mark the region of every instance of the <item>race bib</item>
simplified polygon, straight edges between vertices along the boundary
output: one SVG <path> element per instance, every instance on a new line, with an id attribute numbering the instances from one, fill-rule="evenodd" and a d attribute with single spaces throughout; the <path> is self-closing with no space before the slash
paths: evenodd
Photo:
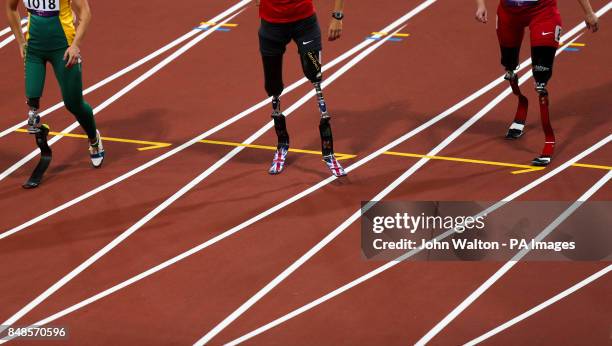
<path id="1" fill-rule="evenodd" d="M 508 6 L 516 7 L 533 5 L 537 4 L 539 0 L 504 0 L 504 3 Z"/>
<path id="2" fill-rule="evenodd" d="M 60 0 L 23 0 L 25 7 L 29 10 L 40 12 L 56 12 L 60 10 Z"/>

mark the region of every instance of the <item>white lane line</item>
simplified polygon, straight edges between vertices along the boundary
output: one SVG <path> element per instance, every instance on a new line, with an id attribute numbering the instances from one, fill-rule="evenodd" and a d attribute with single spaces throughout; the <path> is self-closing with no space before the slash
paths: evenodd
<path id="1" fill-rule="evenodd" d="M 1 30 L 0 31 L 0 36 L 2 36 L 8 33 L 11 33 L 12 31 L 13 30 L 9 27 L 6 28 Z M 21 26 L 25 25 L 28 21 L 27 17 L 21 20 L 20 23 Z"/>
<path id="2" fill-rule="evenodd" d="M 275 320 L 252 331 L 227 344 L 230 345 L 236 345 L 252 338 L 308 311 L 325 302 L 355 287 L 364 282 L 377 276 L 405 260 L 410 258 L 421 252 L 420 248 L 408 252 L 394 260 L 387 263 L 342 286 L 307 304 Z M 570 167 L 570 166 L 612 141 L 612 134 L 605 138 L 560 166 L 506 197 L 501 201 L 474 216 L 479 216 L 489 214 L 541 184 Z M 433 241 L 440 241 L 454 234 L 454 230 L 450 230 L 438 236 Z"/>
<path id="3" fill-rule="evenodd" d="M 99 82 L 84 90 L 83 94 L 86 95 L 132 71 L 154 59 L 194 36 L 202 32 L 201 29 L 210 27 L 207 25 L 202 25 L 195 29 L 190 31 L 182 36 L 150 54 L 106 78 Z M 241 2 L 229 8 L 210 20 L 216 22 L 224 18 L 242 7 L 244 7 L 245 3 Z M 4 137 L 9 134 L 22 127 L 27 125 L 27 119 L 7 129 L 0 132 L 0 138 Z M 64 102 L 60 102 L 39 114 L 42 118 L 43 117 L 54 111 L 64 107 Z"/>
<path id="4" fill-rule="evenodd" d="M 205 31 L 174 52 L 166 58 L 115 94 L 92 110 L 95 116 L 103 110 L 138 86 L 182 55 L 201 41 L 215 32 L 216 29 L 242 12 L 241 10 L 216 25 L 210 30 Z M 0 174 L 0 181 L 4 180 L 8 176 L 31 160 L 39 155 L 41 149 L 36 149 Z M 80 125 L 76 121 L 59 133 L 70 133 Z M 56 135 L 47 142 L 51 146 L 63 138 L 65 135 Z M 242 0 L 239 4 L 244 5 L 248 4 L 251 0 Z"/>
<path id="5" fill-rule="evenodd" d="M 425 345 L 429 342 L 455 319 L 459 315 L 473 303 L 493 285 L 505 275 L 514 266 L 531 251 L 531 247 L 520 251 L 507 262 L 495 273 L 482 284 L 454 309 L 437 324 L 418 341 L 415 345 Z M 586 201 L 602 187 L 612 178 L 612 171 L 609 171 L 605 176 L 587 190 L 584 194 L 562 213 L 539 234 L 534 238 L 536 242 L 541 241 L 551 233 L 570 216 Z"/>
<path id="6" fill-rule="evenodd" d="M 0 234 L 0 240 L 10 236 L 46 219 L 47 218 L 83 201 L 147 169 L 193 145 L 258 110 L 270 104 L 270 99 L 268 98 L 225 121 L 209 130 L 156 158 L 102 185 L 28 221 L 22 224 Z M 374 42 L 373 40 L 364 40 L 353 48 L 323 66 L 323 71 L 326 71 L 335 66 Z M 398 25 L 407 20 L 436 1 L 434 0 L 429 0 L 421 4 L 411 11 L 382 30 L 384 32 L 389 32 L 396 29 Z M 305 78 L 302 78 L 285 89 L 283 96 L 309 81 Z M 474 99 L 482 94 L 469 96 Z M 499 83 L 503 82 L 503 77 L 499 77 Z M 426 125 L 430 126 L 434 124 L 430 121 Z"/>
<path id="7" fill-rule="evenodd" d="M 4 39 L 5 40 L 0 41 L 0 49 L 11 43 L 11 42 L 15 40 L 14 34 L 13 36 L 11 33 L 11 35 Z M 22 28 L 22 32 L 25 33 L 27 30 L 27 26 L 23 26 Z"/>
<path id="8" fill-rule="evenodd" d="M 480 343 L 503 331 L 528 318 L 556 303 L 581 289 L 606 275 L 607 274 L 612 271 L 612 265 L 608 265 L 608 266 L 590 276 L 551 298 L 532 308 L 477 338 L 466 343 L 465 346 L 472 346 Z"/>
<path id="9" fill-rule="evenodd" d="M 89 259 L 76 268 L 28 304 L 2 324 L 6 326 L 11 325 L 37 306 L 69 281 L 96 261 L 100 257 L 114 247 L 113 243 L 111 242 Z M 157 66 L 157 70 L 161 69 L 164 65 L 169 63 L 175 58 L 179 56 L 200 41 L 212 33 L 219 27 L 226 23 L 242 12 L 245 9 L 241 9 L 233 15 L 228 17 L 214 26 L 211 30 L 205 32 L 174 53 Z M 129 90 L 128 87 L 138 85 L 138 80 L 136 80 L 123 90 Z M 111 98 L 104 103 L 100 107 L 110 104 L 113 98 Z M 144 81 L 148 76 L 143 74 L 139 80 Z M 250 0 L 244 0 L 240 3 L 246 4 L 250 2 Z M 150 70 L 148 75 L 155 73 L 155 67 L 154 70 Z M 120 97 L 119 93 L 119 96 L 115 95 L 114 98 Z"/>
<path id="10" fill-rule="evenodd" d="M 223 320 L 196 343 L 196 345 L 202 345 L 209 341 L 249 309 L 317 253 L 330 243 L 360 217 L 362 210 L 359 209 L 334 230 L 287 268 L 249 299 Z M 435 156 L 484 116 L 498 104 L 511 94 L 511 89 L 509 88 L 488 104 L 480 111 L 466 122 L 427 154 L 427 157 Z M 431 159 L 428 158 L 422 158 L 399 177 L 392 183 L 370 200 L 374 201 L 365 205 L 363 209 L 368 210 L 385 197 L 401 184 L 415 173 Z M 530 78 L 532 72 L 528 72 L 519 80 L 519 85 L 523 83 Z M 556 52 L 559 54 L 563 51 L 563 47 Z"/>

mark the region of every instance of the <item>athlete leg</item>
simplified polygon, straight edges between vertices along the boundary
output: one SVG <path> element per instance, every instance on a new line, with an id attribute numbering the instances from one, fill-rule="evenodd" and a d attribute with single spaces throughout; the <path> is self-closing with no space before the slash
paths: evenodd
<path id="1" fill-rule="evenodd" d="M 283 63 L 283 55 L 278 55 L 276 56 L 262 56 L 265 80 L 265 88 L 268 96 L 272 97 L 272 113 L 271 115 L 274 121 L 275 128 L 278 139 L 278 148 L 289 146 L 289 135 L 286 126 L 285 116 L 283 114 L 281 110 L 281 105 L 280 96 L 284 89 L 282 73 Z"/>
<path id="2" fill-rule="evenodd" d="M 542 127 L 545 135 L 545 144 L 541 156 L 533 160 L 533 164 L 537 166 L 546 166 L 551 160 L 556 142 L 554 132 L 550 121 L 549 106 L 549 93 L 547 87 L 548 82 L 552 76 L 553 66 L 556 49 L 556 47 L 539 46 L 537 47 L 532 47 L 533 71 L 534 78 L 539 101 Z"/>
<path id="3" fill-rule="evenodd" d="M 272 97 L 272 112 L 271 116 L 274 122 L 274 126 L 277 137 L 277 149 L 274 155 L 273 161 L 268 172 L 271 174 L 280 174 L 284 169 L 285 163 L 289 148 L 289 135 L 287 129 L 285 115 L 282 113 L 281 106 L 280 96 L 283 90 L 282 67 L 283 55 L 277 55 L 275 56 L 262 56 L 265 79 L 265 88 L 268 95 Z"/>
<path id="4" fill-rule="evenodd" d="M 319 129 L 321 141 L 323 160 L 326 164 L 334 176 L 341 177 L 347 174 L 334 156 L 333 137 L 331 125 L 331 118 L 324 97 L 321 84 L 323 79 L 322 74 L 321 53 L 322 45 L 320 28 L 316 16 L 313 16 L 304 20 L 298 25 L 294 39 L 298 46 L 303 72 L 307 79 L 313 84 L 316 94 L 318 107 L 320 112 L 320 118 Z"/>
<path id="5" fill-rule="evenodd" d="M 558 47 L 561 34 L 561 19 L 558 11 L 555 7 L 551 7 L 548 11 L 541 13 L 534 17 L 530 26 L 532 50 L 532 67 L 535 84 L 535 88 L 538 95 L 540 108 L 541 122 L 545 137 L 545 143 L 541 155 L 532 162 L 535 166 L 545 166 L 549 164 L 554 153 L 554 149 L 556 142 L 554 132 L 550 121 L 549 104 L 549 92 L 547 86 L 552 76 L 555 56 Z"/>
<path id="6" fill-rule="evenodd" d="M 43 93 L 46 76 L 45 58 L 30 48 L 26 48 L 26 53 L 24 61 L 25 67 L 25 86 L 26 102 L 29 108 L 28 117 L 28 132 L 34 134 L 39 132 L 41 126 L 40 121 L 40 117 L 38 114 L 40 107 L 40 99 Z"/>
<path id="7" fill-rule="evenodd" d="M 94 168 L 100 168 L 104 162 L 105 154 L 100 133 L 97 129 L 92 108 L 83 98 L 82 75 L 82 65 L 80 61 L 69 68 L 65 67 L 66 62 L 63 58 L 65 49 L 50 52 L 50 59 L 63 96 L 64 103 L 68 111 L 73 114 L 88 136 L 89 142 L 89 151 L 91 163 Z"/>
<path id="8" fill-rule="evenodd" d="M 497 33 L 500 46 L 501 56 L 501 63 L 504 67 L 506 72 L 504 78 L 509 81 L 511 87 L 513 92 L 518 98 L 518 104 L 514 119 L 506 135 L 506 139 L 517 139 L 523 135 L 528 111 L 528 100 L 522 93 L 518 83 L 519 77 L 515 70 L 518 69 L 520 49 L 524 33 L 524 27 L 518 18 L 506 12 L 500 4 L 497 16 Z"/>
<path id="9" fill-rule="evenodd" d="M 334 176 L 339 177 L 345 176 L 347 174 L 335 157 L 333 145 L 333 136 L 330 122 L 331 120 L 323 94 L 321 85 L 322 79 L 320 56 L 320 51 L 315 52 L 310 51 L 301 54 L 301 59 L 304 72 L 306 76 L 312 83 L 315 88 L 319 110 L 321 115 L 319 127 L 322 149 L 323 160 L 326 164 Z"/>
<path id="10" fill-rule="evenodd" d="M 28 180 L 21 187 L 28 189 L 37 188 L 40 184 L 44 174 L 49 166 L 52 158 L 52 152 L 47 141 L 47 136 L 49 132 L 48 126 L 40 123 L 40 117 L 37 112 L 40 108 L 40 99 L 43 93 L 46 74 L 45 62 L 46 58 L 42 52 L 38 52 L 26 47 L 25 66 L 25 76 L 26 98 L 29 109 L 28 118 L 28 131 L 35 135 L 36 144 L 40 150 L 41 155 L 38 163 Z"/>
<path id="11" fill-rule="evenodd" d="M 272 112 L 271 116 L 274 122 L 275 131 L 277 135 L 277 149 L 274 155 L 273 161 L 268 172 L 273 175 L 281 173 L 284 169 L 290 143 L 285 116 L 282 112 L 280 97 L 284 89 L 283 74 L 283 56 L 290 38 L 289 27 L 286 25 L 276 25 L 262 20 L 259 32 L 259 42 L 264 72 L 265 86 L 266 93 L 272 98 Z"/>
<path id="12" fill-rule="evenodd" d="M 52 64 L 56 78 L 60 86 L 61 91 L 65 106 L 69 112 L 73 114 L 86 133 L 91 143 L 94 144 L 97 140 L 96 125 L 92 108 L 83 98 L 82 75 L 82 66 L 80 62 L 69 68 L 65 67 L 66 62 L 63 58 L 64 54 L 64 49 L 50 52 L 50 60 Z"/>
<path id="13" fill-rule="evenodd" d="M 328 111 L 327 107 L 321 87 L 322 77 L 319 51 L 310 51 L 301 54 L 301 59 L 304 75 L 310 80 L 314 87 L 316 92 L 317 102 L 321 117 L 319 127 L 322 144 L 322 150 L 323 156 L 333 155 L 333 139 L 330 122 L 331 117 Z"/>

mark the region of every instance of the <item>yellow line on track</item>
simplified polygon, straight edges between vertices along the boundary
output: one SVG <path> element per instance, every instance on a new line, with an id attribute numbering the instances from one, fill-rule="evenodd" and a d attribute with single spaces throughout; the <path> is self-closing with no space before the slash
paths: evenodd
<path id="1" fill-rule="evenodd" d="M 598 165 L 587 164 L 575 163 L 573 166 L 577 167 L 594 169 L 607 170 L 612 170 L 612 166 L 608 166 Z"/>
<path id="2" fill-rule="evenodd" d="M 529 173 L 546 169 L 543 167 L 536 167 L 528 165 L 503 162 L 454 157 L 442 156 L 430 156 L 421 154 L 387 151 L 382 154 L 387 155 L 400 157 L 421 158 L 426 158 L 434 160 L 447 161 L 492 166 L 513 168 L 518 169 L 510 172 L 512 174 L 518 174 Z M 172 146 L 172 143 L 137 140 L 111 137 L 102 137 L 103 141 L 133 144 L 144 145 L 144 146 L 136 149 L 142 151 L 160 149 Z M 214 145 L 237 147 L 244 147 L 252 149 L 267 150 L 272 151 L 276 150 L 276 146 L 270 146 L 254 144 L 248 144 L 236 142 L 209 140 L 201 140 L 200 143 Z M 612 170 L 612 166 L 577 163 L 572 165 L 573 167 L 603 170 Z M 289 152 L 312 155 L 321 155 L 321 151 L 290 148 Z M 51 132 L 49 134 L 54 136 L 61 135 L 66 137 L 87 139 L 87 135 L 79 134 Z M 356 155 L 341 153 L 336 153 L 337 160 L 345 160 L 357 157 Z M 23 133 L 27 133 L 27 129 L 19 129 L 15 132 Z"/>
<path id="3" fill-rule="evenodd" d="M 515 171 L 511 173 L 516 174 L 532 171 L 539 170 L 543 168 L 526 165 L 492 161 L 471 159 L 441 156 L 430 156 L 419 154 L 408 153 L 394 152 L 386 152 L 383 154 L 387 155 L 408 157 L 419 158 L 426 158 L 434 160 L 450 161 L 455 162 L 469 163 L 485 165 L 506 167 L 517 168 L 521 168 L 521 171 Z"/>
<path id="4" fill-rule="evenodd" d="M 568 45 L 571 47 L 584 47 L 587 45 L 584 43 L 579 43 L 575 42 Z M 562 46 L 565 44 L 561 43 L 559 44 Z"/>
<path id="5" fill-rule="evenodd" d="M 202 140 L 201 143 L 218 145 L 240 147 L 244 147 L 254 149 L 270 150 L 274 151 L 278 148 L 275 146 L 268 146 L 252 144 L 248 144 L 233 142 L 222 141 L 206 140 Z M 317 151 L 300 149 L 296 149 L 290 148 L 289 152 L 317 155 L 322 155 L 321 151 Z M 345 154 L 341 153 L 335 153 L 337 161 L 344 160 L 356 157 L 356 155 Z"/>
<path id="6" fill-rule="evenodd" d="M 220 25 L 220 27 L 237 27 L 238 25 L 239 24 L 235 24 L 228 23 Z M 217 25 L 216 23 L 212 22 L 201 22 L 200 25 L 204 25 L 213 26 Z"/>
<path id="7" fill-rule="evenodd" d="M 168 143 L 147 141 L 126 139 L 121 138 L 107 137 L 101 137 L 104 141 L 134 144 L 145 145 L 145 147 L 136 148 L 141 151 L 159 149 L 171 146 L 173 143 Z M 63 136 L 73 138 L 80 138 L 87 139 L 88 137 L 82 134 L 65 133 L 53 132 L 49 132 L 50 135 L 57 136 Z M 17 129 L 16 132 L 27 133 L 27 129 Z"/>
<path id="8" fill-rule="evenodd" d="M 395 33 L 397 34 L 393 34 L 392 37 L 408 37 L 411 35 L 407 33 Z M 384 32 L 372 32 L 371 35 L 378 35 L 385 36 L 389 34 L 385 32 Z"/>
<path id="9" fill-rule="evenodd" d="M 529 173 L 537 171 L 543 170 L 546 168 L 544 167 L 529 166 L 531 167 L 526 169 L 520 170 L 518 170 L 510 172 L 512 174 L 518 174 Z"/>

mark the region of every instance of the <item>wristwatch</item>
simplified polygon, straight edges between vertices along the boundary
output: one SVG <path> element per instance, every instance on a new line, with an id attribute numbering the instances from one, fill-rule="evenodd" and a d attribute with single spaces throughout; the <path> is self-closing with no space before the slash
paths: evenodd
<path id="1" fill-rule="evenodd" d="M 344 18 L 344 14 L 341 12 L 333 12 L 332 15 L 333 18 L 337 20 L 342 20 Z"/>

